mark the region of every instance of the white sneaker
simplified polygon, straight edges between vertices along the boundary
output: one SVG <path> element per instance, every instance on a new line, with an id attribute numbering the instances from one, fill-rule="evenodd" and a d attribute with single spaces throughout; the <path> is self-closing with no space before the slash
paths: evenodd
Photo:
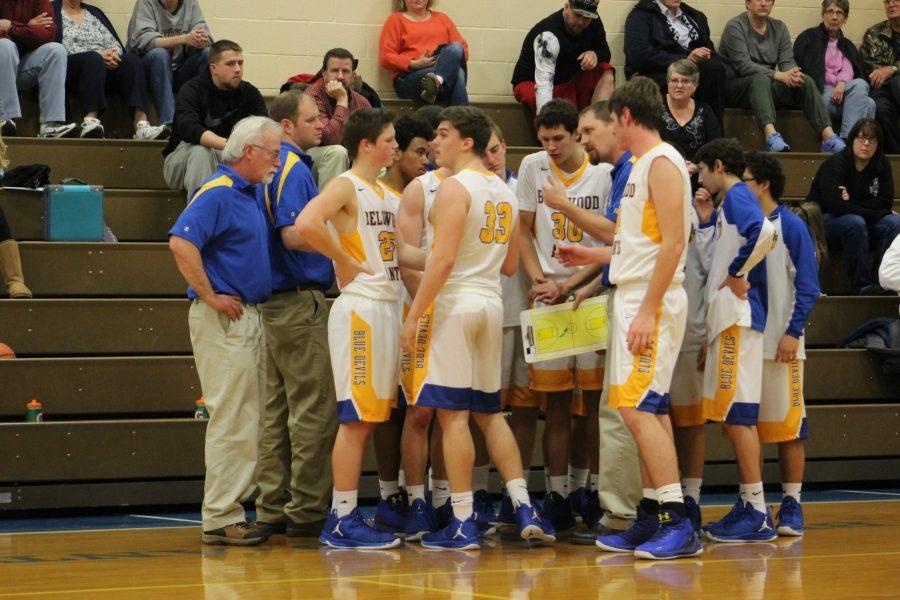
<path id="1" fill-rule="evenodd" d="M 77 127 L 75 123 L 68 123 L 49 122 L 40 124 L 40 129 L 38 137 L 43 138 L 54 138 L 73 137 L 74 131 Z"/>
<path id="2" fill-rule="evenodd" d="M 104 128 L 99 119 L 86 117 L 81 125 L 80 138 L 101 139 L 105 137 L 105 133 Z"/>
<path id="3" fill-rule="evenodd" d="M 138 140 L 163 140 L 168 139 L 171 133 L 171 128 L 167 125 L 151 126 L 148 121 L 139 121 L 136 127 L 133 139 Z"/>

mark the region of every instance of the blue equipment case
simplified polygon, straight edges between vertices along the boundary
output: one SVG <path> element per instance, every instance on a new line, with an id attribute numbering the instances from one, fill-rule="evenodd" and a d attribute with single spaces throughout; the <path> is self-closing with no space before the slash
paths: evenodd
<path id="1" fill-rule="evenodd" d="M 103 187 L 87 185 L 52 185 L 44 187 L 43 206 L 43 236 L 45 241 L 89 242 L 98 242 L 103 240 Z"/>

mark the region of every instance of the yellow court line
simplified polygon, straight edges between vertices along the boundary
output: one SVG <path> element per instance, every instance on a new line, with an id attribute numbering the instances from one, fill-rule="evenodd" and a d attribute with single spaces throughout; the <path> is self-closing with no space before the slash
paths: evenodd
<path id="1" fill-rule="evenodd" d="M 342 580 L 381 586 L 386 586 L 425 592 L 442 593 L 453 595 L 461 592 L 450 589 L 438 588 L 427 586 L 412 585 L 378 580 L 373 580 L 356 577 L 342 578 Z M 485 598 L 491 600 L 507 600 L 508 596 L 503 596 L 472 592 L 473 591 L 464 591 L 465 597 L 478 598 Z"/>
<path id="2" fill-rule="evenodd" d="M 229 585 L 269 585 L 289 583 L 310 583 L 335 580 L 351 581 L 364 578 L 348 577 L 315 577 L 311 578 L 295 578 L 264 580 L 246 580 L 213 582 L 207 583 L 202 582 L 178 584 L 107 588 L 71 589 L 33 592 L 0 593 L 0 598 L 14 597 L 18 598 L 95 593 L 130 592 L 172 589 L 199 588 L 206 586 Z M 900 556 L 900 551 L 798 556 L 782 556 L 766 557 L 768 561 L 863 558 L 895 556 Z M 474 570 L 470 571 L 448 571 L 401 573 L 387 573 L 386 576 L 395 577 L 407 577 L 440 576 L 470 574 L 481 575 L 510 573 L 521 571 L 521 566 L 515 568 Z M 634 563 L 623 563 L 618 565 L 601 565 L 591 564 L 542 567 L 538 571 L 560 571 L 591 568 L 591 569 L 624 567 L 633 566 Z M 747 558 L 699 559 L 692 561 L 704 564 L 731 563 L 753 560 L 760 560 L 760 557 L 745 557 Z M 368 580 L 360 582 L 374 583 Z M 394 584 L 399 586 L 404 584 Z"/>

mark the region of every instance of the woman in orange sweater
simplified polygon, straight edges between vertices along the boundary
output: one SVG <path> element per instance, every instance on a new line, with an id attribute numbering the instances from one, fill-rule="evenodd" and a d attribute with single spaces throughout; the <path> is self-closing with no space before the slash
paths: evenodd
<path id="1" fill-rule="evenodd" d="M 431 105 L 439 100 L 449 100 L 449 105 L 465 105 L 469 104 L 466 88 L 466 61 L 468 54 L 467 44 L 450 18 L 443 13 L 430 10 L 431 0 L 399 0 L 399 10 L 388 17 L 382 28 L 380 39 L 380 60 L 382 67 L 393 72 L 394 89 L 400 98 L 419 99 Z"/>

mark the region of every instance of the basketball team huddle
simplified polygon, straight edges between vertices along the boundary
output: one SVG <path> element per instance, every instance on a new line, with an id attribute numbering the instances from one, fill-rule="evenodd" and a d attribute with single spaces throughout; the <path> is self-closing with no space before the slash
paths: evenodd
<path id="1" fill-rule="evenodd" d="M 443 111 L 429 153 L 437 168 L 411 180 L 403 191 L 378 180 L 395 159 L 400 135 L 389 112 L 358 110 L 348 118 L 343 137 L 354 167 L 334 180 L 298 215 L 296 229 L 309 245 L 332 260 L 341 291 L 329 315 L 328 336 L 340 424 L 333 452 L 334 500 L 319 541 L 336 548 L 387 548 L 418 541 L 424 548 L 474 550 L 499 527 L 511 526 L 529 543 L 551 543 L 581 520 L 585 531 L 577 536 L 603 550 L 659 560 L 701 555 L 701 536 L 715 542 L 750 542 L 804 534 L 800 496 L 807 431 L 803 399 L 804 325 L 819 294 L 815 249 L 807 225 L 780 203 L 785 178 L 775 158 L 743 151 L 735 140 L 717 139 L 701 148 L 692 164 L 659 136 L 662 102 L 656 83 L 637 76 L 580 113 L 566 100 L 552 100 L 537 114 L 536 129 L 544 150 L 523 158 L 517 180 L 505 168 L 503 134 L 478 107 L 452 107 Z M 607 294 L 608 349 L 525 365 L 519 321 L 521 310 L 582 300 Z M 616 421 L 634 440 L 643 490 L 629 527 L 621 529 L 604 519 L 603 482 L 599 476 L 606 437 L 601 438 L 601 419 Z M 705 449 L 704 424 L 718 421 L 737 458 L 740 497 L 726 517 L 702 526 L 699 503 Z M 376 429 L 405 407 L 400 444 L 402 479 L 384 486 L 374 521 L 364 519 L 357 507 L 359 481 L 368 444 Z M 784 496 L 775 520 L 763 499 L 761 444 L 778 443 Z M 541 505 L 529 494 L 527 482 L 539 413 L 545 414 L 544 458 L 547 493 Z M 485 490 L 491 463 L 506 486 L 498 514 Z"/>

